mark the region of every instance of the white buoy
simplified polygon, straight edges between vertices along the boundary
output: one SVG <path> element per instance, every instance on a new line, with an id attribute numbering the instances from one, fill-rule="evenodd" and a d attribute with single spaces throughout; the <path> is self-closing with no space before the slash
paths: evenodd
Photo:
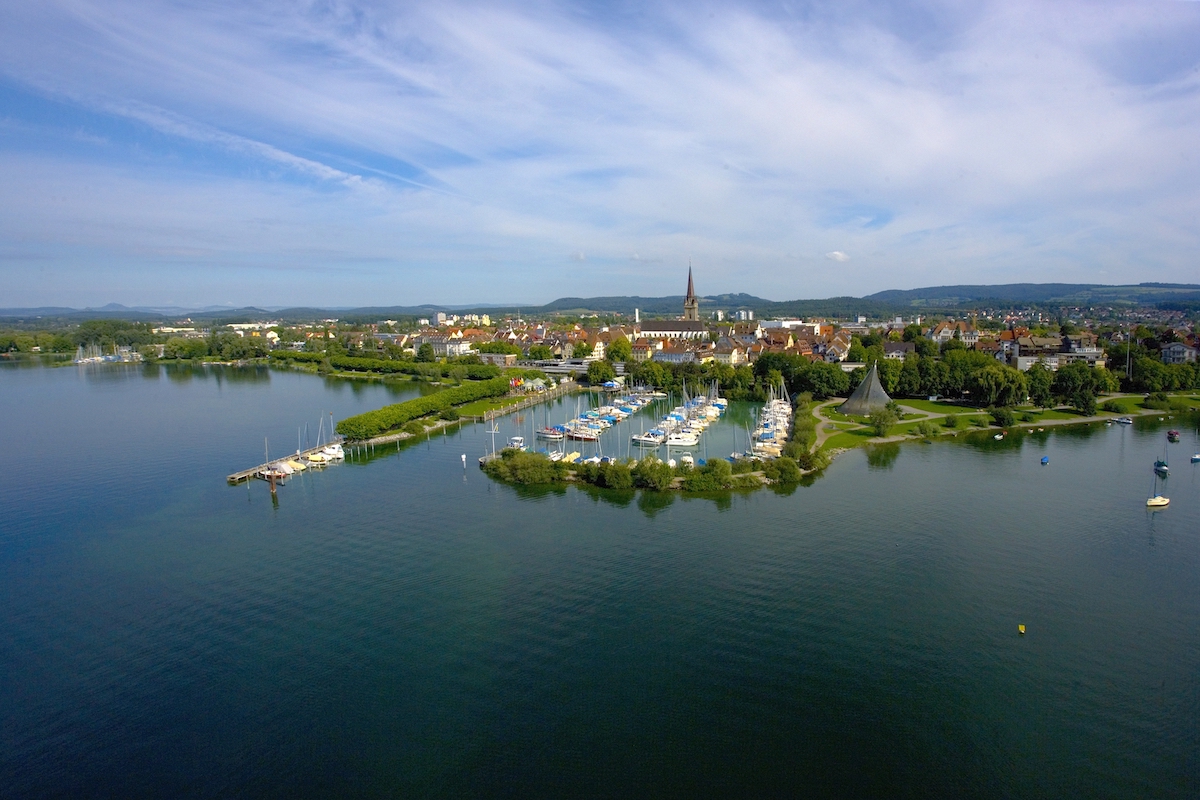
<path id="1" fill-rule="evenodd" d="M 461 456 L 462 462 L 464 469 L 466 468 L 466 454 L 462 454 Z"/>

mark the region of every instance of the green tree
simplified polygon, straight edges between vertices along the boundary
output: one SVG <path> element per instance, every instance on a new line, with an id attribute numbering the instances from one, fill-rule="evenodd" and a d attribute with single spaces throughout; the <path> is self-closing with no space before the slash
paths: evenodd
<path id="1" fill-rule="evenodd" d="M 522 351 L 517 345 L 504 341 L 494 341 L 479 344 L 476 349 L 481 353 L 500 354 L 511 354 L 520 355 Z"/>
<path id="2" fill-rule="evenodd" d="M 874 431 L 876 436 L 883 437 L 887 436 L 890 430 L 899 420 L 897 413 L 890 408 L 883 408 L 875 411 L 870 414 L 868 418 L 869 425 Z"/>
<path id="3" fill-rule="evenodd" d="M 1052 386 L 1054 378 L 1053 373 L 1041 363 L 1034 363 L 1026 373 L 1030 401 L 1042 408 L 1049 408 L 1053 403 L 1053 395 Z"/>
<path id="4" fill-rule="evenodd" d="M 532 360 L 548 360 L 553 358 L 553 351 L 549 346 L 542 344 L 530 346 L 528 356 Z"/>
<path id="5" fill-rule="evenodd" d="M 815 362 L 801 373 L 797 381 L 792 386 L 792 391 L 797 390 L 811 392 L 815 398 L 822 399 L 846 393 L 850 387 L 850 379 L 848 374 L 843 371 L 839 365 L 825 362 Z"/>
<path id="6" fill-rule="evenodd" d="M 599 360 L 589 363 L 587 370 L 587 378 L 589 383 L 593 385 L 598 385 L 616 378 L 615 371 L 611 363 L 603 360 Z"/>
<path id="7" fill-rule="evenodd" d="M 1027 382 L 1024 375 L 1016 369 L 993 363 L 973 373 L 968 384 L 973 402 L 988 406 L 1013 406 L 1024 401 L 1027 393 Z"/>
<path id="8" fill-rule="evenodd" d="M 420 345 L 417 350 L 415 360 L 418 362 L 428 363 L 436 360 L 436 355 L 432 344 L 427 342 Z"/>
<path id="9" fill-rule="evenodd" d="M 897 392 L 902 395 L 909 396 L 916 396 L 921 394 L 922 379 L 918 364 L 919 359 L 915 357 L 909 357 L 904 360 L 897 383 Z"/>
<path id="10" fill-rule="evenodd" d="M 631 357 L 631 344 L 628 339 L 622 336 L 617 338 L 606 348 L 605 357 L 609 362 L 627 362 Z"/>
<path id="11" fill-rule="evenodd" d="M 1096 374 L 1094 368 L 1082 362 L 1074 362 L 1058 368 L 1052 386 L 1053 392 L 1062 402 L 1088 415 L 1094 414 L 1096 410 L 1096 395 L 1107 386 L 1106 378 Z"/>
<path id="12" fill-rule="evenodd" d="M 593 349 L 591 345 L 583 340 L 574 344 L 572 352 L 572 357 L 577 359 L 588 358 L 592 353 Z"/>

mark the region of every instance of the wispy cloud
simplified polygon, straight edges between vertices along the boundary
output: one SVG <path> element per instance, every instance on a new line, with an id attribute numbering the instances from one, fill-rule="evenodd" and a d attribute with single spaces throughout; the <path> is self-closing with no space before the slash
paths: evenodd
<path id="1" fill-rule="evenodd" d="M 199 293 L 215 259 L 251 275 L 296 268 L 295 295 L 246 297 L 246 302 L 361 302 L 363 291 L 393 293 L 395 301 L 547 300 L 558 294 L 675 292 L 689 253 L 705 292 L 744 291 L 782 298 L 957 281 L 1067 280 L 1194 279 L 1200 127 L 1200 7 L 1194 3 L 1033 4 L 992 2 L 968 7 L 907 4 L 814 8 L 796 16 L 760 5 L 650 5 L 634 18 L 562 5 L 333 2 L 291 5 L 257 2 L 169 6 L 136 0 L 48 0 L 12 6 L 0 35 L 0 76 L 21 96 L 0 127 L 0 158 L 28 164 L 28 151 L 69 207 L 40 200 L 38 183 L 0 185 L 0 244 L 31 248 L 22 231 L 34 231 L 67 271 L 84 262 L 115 264 L 108 286 L 145 287 L 169 245 L 173 280 L 188 269 Z M 128 121 L 133 133 L 96 132 L 73 120 L 68 129 L 106 142 L 94 152 L 58 152 L 21 125 L 46 126 L 36 107 L 45 101 Z M 53 290 L 8 263 L 0 277 L 30 302 L 53 301 Z M 370 263 L 371 278 L 344 281 L 333 299 L 311 275 L 356 273 Z M 788 255 L 807 252 L 854 265 L 843 270 L 805 270 L 822 262 Z M 563 253 L 583 254 L 595 270 L 564 274 Z M 163 194 L 189 207 L 186 222 L 163 215 Z M 229 209 L 276 222 L 257 229 L 230 215 Z"/>

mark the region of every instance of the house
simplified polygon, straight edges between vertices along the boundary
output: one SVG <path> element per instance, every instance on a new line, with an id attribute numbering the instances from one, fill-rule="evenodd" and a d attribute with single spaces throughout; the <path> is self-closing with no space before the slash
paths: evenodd
<path id="1" fill-rule="evenodd" d="M 928 337 L 940 345 L 956 338 L 960 340 L 970 349 L 979 339 L 978 331 L 971 324 L 958 320 L 956 321 L 947 321 L 939 323 L 930 330 Z"/>
<path id="2" fill-rule="evenodd" d="M 1056 336 L 1045 337 L 1027 336 L 1017 337 L 1014 349 L 1011 353 L 1009 359 L 1009 365 L 1021 371 L 1027 371 L 1034 363 L 1040 363 L 1053 371 L 1057 370 L 1060 365 L 1059 356 L 1063 349 L 1063 342 L 1061 338 Z"/>
<path id="3" fill-rule="evenodd" d="M 1182 342 L 1175 342 L 1163 347 L 1161 351 L 1161 358 L 1163 363 L 1172 364 L 1179 364 L 1196 362 L 1198 353 L 1197 348 L 1188 345 Z"/>
<path id="4" fill-rule="evenodd" d="M 509 353 L 475 353 L 481 360 L 484 364 L 493 364 L 501 367 L 514 366 L 517 360 L 517 355 Z"/>
<path id="5" fill-rule="evenodd" d="M 850 347 L 849 341 L 845 339 L 835 336 L 826 347 L 824 357 L 827 362 L 842 362 L 846 360 L 848 356 Z"/>
<path id="6" fill-rule="evenodd" d="M 778 347 L 786 350 L 794 346 L 795 340 L 790 329 L 784 328 L 772 328 L 764 330 L 763 340 L 769 345 L 773 347 Z"/>
<path id="7" fill-rule="evenodd" d="M 693 363 L 697 360 L 695 351 L 682 343 L 672 342 L 655 352 L 652 356 L 652 360 L 667 363 L 679 364 L 682 363 Z"/>
<path id="8" fill-rule="evenodd" d="M 699 320 L 670 320 L 668 321 L 644 321 L 638 326 L 640 334 L 644 336 L 671 339 L 699 339 L 706 338 L 708 334 L 706 322 Z"/>
<path id="9" fill-rule="evenodd" d="M 713 359 L 720 363 L 732 366 L 748 363 L 748 355 L 744 346 L 727 337 L 723 337 L 717 342 L 713 352 Z"/>
<path id="10" fill-rule="evenodd" d="M 904 360 L 910 354 L 915 354 L 915 345 L 911 342 L 899 342 L 885 341 L 883 344 L 885 358 L 895 360 Z"/>

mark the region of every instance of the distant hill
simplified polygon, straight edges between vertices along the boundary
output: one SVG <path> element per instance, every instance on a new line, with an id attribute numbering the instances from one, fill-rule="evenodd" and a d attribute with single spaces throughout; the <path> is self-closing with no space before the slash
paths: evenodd
<path id="1" fill-rule="evenodd" d="M 724 294 L 700 298 L 701 311 L 751 309 L 759 318 L 820 316 L 844 318 L 860 315 L 877 318 L 927 311 L 949 312 L 985 307 L 1118 305 L 1147 306 L 1183 310 L 1195 309 L 1200 301 L 1200 284 L 1143 283 L 1135 285 L 1023 283 L 998 285 L 958 285 L 882 291 L 868 296 L 776 301 L 745 294 Z M 87 319 L 119 318 L 160 323 L 185 317 L 214 324 L 222 324 L 277 319 L 288 322 L 305 322 L 328 318 L 357 322 L 432 316 L 440 311 L 459 314 L 476 313 L 499 317 L 518 311 L 524 315 L 618 314 L 632 318 L 636 308 L 645 317 L 677 316 L 683 308 L 683 295 L 658 297 L 622 296 L 560 298 L 544 305 L 458 305 L 374 306 L 351 308 L 292 307 L 279 309 L 210 307 L 190 310 L 172 307 L 128 307 L 113 303 L 101 308 L 78 309 L 59 307 L 0 309 L 0 322 L 12 323 L 71 324 Z"/>
<path id="2" fill-rule="evenodd" d="M 1064 305 L 1125 304 L 1154 304 L 1159 302 L 1200 299 L 1200 285 L 1186 284 L 1144 283 L 1136 285 L 1118 285 L 1050 283 L 1044 284 L 1020 283 L 1000 285 L 960 285 L 929 287 L 906 290 L 888 290 L 869 295 L 865 299 L 907 307 L 944 307 L 992 301 L 996 304 Z"/>

